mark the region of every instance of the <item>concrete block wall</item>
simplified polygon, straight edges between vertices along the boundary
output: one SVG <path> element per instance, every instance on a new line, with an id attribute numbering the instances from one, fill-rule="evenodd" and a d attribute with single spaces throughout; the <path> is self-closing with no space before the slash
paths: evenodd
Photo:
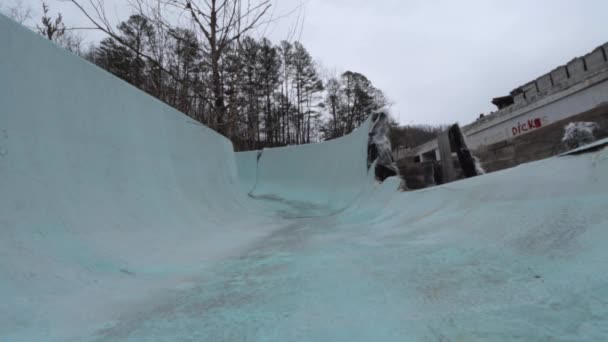
<path id="1" fill-rule="evenodd" d="M 566 64 L 559 66 L 548 73 L 511 91 L 514 103 L 497 111 L 478 119 L 474 122 L 463 127 L 463 131 L 467 137 L 470 146 L 474 148 L 491 144 L 524 134 L 568 117 L 576 113 L 584 112 L 604 103 L 608 103 L 608 42 L 583 56 L 575 58 Z M 416 148 L 416 156 L 428 151 L 437 149 L 437 141 L 435 140 Z M 535 124 L 540 120 L 541 125 Z"/>
<path id="2" fill-rule="evenodd" d="M 592 72 L 601 70 L 605 67 L 606 59 L 605 52 L 603 47 L 598 47 L 585 57 L 586 64 L 587 68 L 587 71 Z"/>
<path id="3" fill-rule="evenodd" d="M 567 71 L 568 69 L 569 77 L 570 79 L 581 80 L 583 79 L 586 72 L 586 64 L 584 58 L 581 57 L 577 57 L 571 61 L 566 65 Z"/>
<path id="4" fill-rule="evenodd" d="M 566 64 L 560 66 L 530 82 L 527 83 L 515 89 L 510 93 L 514 101 L 513 105 L 508 106 L 490 114 L 470 125 L 467 128 L 482 124 L 503 116 L 507 116 L 532 104 L 546 97 L 560 92 L 571 87 L 581 83 L 601 73 L 608 72 L 608 42 L 583 56 L 575 58 Z"/>
<path id="5" fill-rule="evenodd" d="M 514 105 L 518 105 L 524 103 L 526 100 L 525 95 L 522 91 L 522 93 L 517 93 L 519 94 L 514 95 Z"/>
<path id="6" fill-rule="evenodd" d="M 509 111 L 526 105 L 541 99 L 548 95 L 558 92 L 586 80 L 600 72 L 608 71 L 608 43 L 605 43 L 584 56 L 575 58 L 565 65 L 560 66 L 530 82 L 523 85 L 511 92 L 514 99 L 514 105 L 498 110 L 497 114 L 510 112 Z"/>
<path id="7" fill-rule="evenodd" d="M 539 92 L 543 92 L 553 87 L 553 82 L 551 72 L 540 77 L 536 80 L 537 87 Z"/>
<path id="8" fill-rule="evenodd" d="M 537 94 L 538 90 L 537 91 L 536 81 L 531 81 L 533 82 L 528 83 L 521 87 L 524 92 L 526 100 L 527 99 L 531 99 Z"/>
<path id="9" fill-rule="evenodd" d="M 561 84 L 566 83 L 569 77 L 569 74 L 567 69 L 566 66 L 560 66 L 550 72 L 551 77 L 554 85 L 557 84 Z"/>
<path id="10" fill-rule="evenodd" d="M 479 120 L 470 125 L 464 126 L 463 131 L 466 135 L 470 147 L 474 148 L 495 143 L 515 137 L 529 134 L 552 123 L 586 111 L 608 102 L 608 72 L 604 72 L 589 79 L 594 82 L 584 82 L 542 98 L 537 101 L 527 99 L 522 105 L 513 105 L 498 111 L 501 115 L 490 120 Z M 537 96 L 542 96 L 541 92 Z"/>
<path id="11" fill-rule="evenodd" d="M 537 100 L 547 95 L 557 92 L 588 79 L 598 73 L 604 71 L 608 70 L 608 43 L 596 48 L 591 52 L 582 57 L 575 58 L 565 65 L 561 66 L 546 74 L 541 76 L 534 81 L 520 87 L 526 94 L 526 101 Z M 533 90 L 529 90 L 532 83 L 536 83 L 536 94 Z"/>
<path id="12" fill-rule="evenodd" d="M 541 130 L 535 130 L 528 134 L 515 137 L 507 140 L 477 148 L 473 153 L 480 159 L 485 170 L 491 172 L 515 166 L 523 163 L 550 157 L 565 151 L 561 140 L 564 134 L 564 127 L 571 122 L 596 122 L 600 128 L 594 131 L 594 136 L 598 139 L 602 139 L 608 137 L 608 103 L 592 109 L 552 123 Z"/>

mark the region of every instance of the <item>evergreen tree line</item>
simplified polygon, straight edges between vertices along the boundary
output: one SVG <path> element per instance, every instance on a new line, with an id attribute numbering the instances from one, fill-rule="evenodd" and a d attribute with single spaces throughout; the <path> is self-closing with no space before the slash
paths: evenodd
<path id="1" fill-rule="evenodd" d="M 222 50 L 218 69 L 221 86 L 221 95 L 214 91 L 214 71 L 207 41 L 201 40 L 194 30 L 187 28 L 160 28 L 144 16 L 136 13 L 117 25 L 116 33 L 83 50 L 81 46 L 74 44 L 63 24 L 61 15 L 54 19 L 48 16 L 48 7 L 44 4 L 44 15 L 38 28 L 39 33 L 89 60 L 97 65 L 231 139 L 237 150 L 248 150 L 266 147 L 308 143 L 335 138 L 349 133 L 361 124 L 370 113 L 386 105 L 386 99 L 380 90 L 374 87 L 367 77 L 359 73 L 348 71 L 337 77 L 326 78 L 320 75 L 320 67 L 301 43 L 284 41 L 274 44 L 266 38 L 256 39 L 246 35 L 233 40 Z M 218 120 L 217 105 L 220 95 L 223 108 L 222 121 Z"/>
<path id="2" fill-rule="evenodd" d="M 212 89 L 212 71 L 204 51 L 203 44 L 191 30 L 183 28 L 169 31 L 166 36 L 159 37 L 153 26 L 140 16 L 132 15 L 128 20 L 118 25 L 119 37 L 137 50 L 128 49 L 113 37 L 107 37 L 85 54 L 86 58 L 124 80 L 158 98 L 195 119 L 227 135 L 238 149 L 245 150 L 265 147 L 307 143 L 334 138 L 347 134 L 360 125 L 368 115 L 386 105 L 386 98 L 365 76 L 359 73 L 348 71 L 338 77 L 322 78 L 318 67 L 305 47 L 299 42 L 281 41 L 278 45 L 265 38 L 257 39 L 246 36 L 230 43 L 220 61 L 220 74 L 225 110 L 225 121 L 216 122 L 213 103 L 216 99 Z M 157 57 L 152 61 L 141 58 L 142 52 Z M 226 129 L 217 126 L 224 125 Z"/>

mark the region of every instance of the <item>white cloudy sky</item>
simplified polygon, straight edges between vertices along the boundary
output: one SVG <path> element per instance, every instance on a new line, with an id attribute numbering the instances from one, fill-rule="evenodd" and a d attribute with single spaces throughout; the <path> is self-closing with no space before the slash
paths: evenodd
<path id="1" fill-rule="evenodd" d="M 608 0 L 460 0 L 274 0 L 273 12 L 275 17 L 293 10 L 295 14 L 272 23 L 265 31 L 274 42 L 288 38 L 290 29 L 296 24 L 298 16 L 304 21 L 297 35 L 316 60 L 323 64 L 329 71 L 338 73 L 349 70 L 363 73 L 393 101 L 392 111 L 402 124 L 415 123 L 433 124 L 457 122 L 465 124 L 474 120 L 481 113 L 488 113 L 495 108 L 490 102 L 492 97 L 506 95 L 511 90 L 608 41 Z M 80 25 L 87 23 L 72 5 L 61 0 L 48 0 L 52 8 L 63 12 L 67 24 Z M 106 0 L 117 16 L 128 15 L 124 0 Z M 34 7 L 39 14 L 39 0 L 20 0 Z M 4 4 L 19 0 L 0 0 Z"/>

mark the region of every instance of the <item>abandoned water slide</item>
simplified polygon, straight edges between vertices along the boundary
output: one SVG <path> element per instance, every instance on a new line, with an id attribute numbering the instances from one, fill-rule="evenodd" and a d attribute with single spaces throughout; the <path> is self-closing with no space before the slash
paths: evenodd
<path id="1" fill-rule="evenodd" d="M 82 59 L 72 55 L 0 15 L 0 155 L 0 341 L 256 341 L 551 340 L 604 340 L 608 334 L 608 209 L 608 150 L 599 141 L 594 148 L 423 190 L 401 192 L 396 176 L 379 183 L 367 158 L 371 119 L 351 135 L 325 143 L 234 153 L 229 140 Z"/>

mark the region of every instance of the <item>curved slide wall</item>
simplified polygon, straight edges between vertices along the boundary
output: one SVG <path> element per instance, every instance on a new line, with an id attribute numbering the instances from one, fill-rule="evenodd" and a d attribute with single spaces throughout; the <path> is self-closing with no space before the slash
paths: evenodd
<path id="1" fill-rule="evenodd" d="M 132 298 L 121 304 L 138 300 L 168 283 L 177 286 L 184 281 L 183 276 L 199 269 L 206 262 L 228 255 L 279 226 L 254 214 L 256 207 L 240 188 L 232 145 L 227 139 L 79 57 L 73 55 L 0 14 L 0 291 L 3 295 L 0 310 L 0 340 L 48 341 L 61 338 L 67 329 L 87 328 L 87 322 L 103 320 L 119 298 Z"/>
<path id="2" fill-rule="evenodd" d="M 235 153 L 241 181 L 244 187 L 249 189 L 250 197 L 273 200 L 297 207 L 301 215 L 325 215 L 335 213 L 345 208 L 358 198 L 373 182 L 373 171 L 368 173 L 367 162 L 367 150 L 371 119 L 369 117 L 362 125 L 349 135 L 326 142 L 314 144 L 265 149 L 260 151 Z"/>
<path id="3" fill-rule="evenodd" d="M 366 170 L 367 127 L 346 138 L 318 145 L 265 150 L 258 161 L 256 152 L 234 154 L 229 141 L 118 79 L 0 16 L 0 303 L 0 341 L 302 341 L 573 340 L 599 341 L 607 339 L 608 257 L 608 152 L 607 148 L 535 162 L 499 172 L 416 192 L 397 192 L 395 178 L 376 184 Z"/>
<path id="4" fill-rule="evenodd" d="M 191 274 L 197 274 L 215 260 L 242 253 L 253 242 L 287 224 L 272 217 L 282 216 L 287 208 L 291 216 L 324 215 L 343 208 L 352 201 L 366 179 L 367 127 L 350 136 L 327 143 L 299 148 L 266 149 L 258 162 L 257 151 L 235 154 L 229 140 L 79 57 L 73 55 L 38 35 L 0 15 L 0 221 L 0 293 L 8 294 L 0 311 L 0 337 L 19 340 L 60 340 L 72 330 L 100 328 L 91 323 L 107 320 L 117 310 L 105 302 L 126 304 L 143 300 L 159 289 L 181 286 Z M 254 201 L 248 194 L 269 200 Z M 49 310 L 57 310 L 61 315 L 48 315 Z"/>

